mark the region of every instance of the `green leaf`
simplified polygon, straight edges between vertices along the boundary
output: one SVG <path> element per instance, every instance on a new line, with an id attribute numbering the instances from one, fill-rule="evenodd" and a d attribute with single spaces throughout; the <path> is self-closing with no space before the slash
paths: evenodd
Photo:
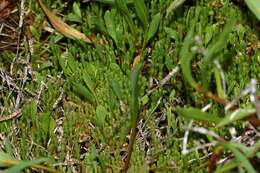
<path id="1" fill-rule="evenodd" d="M 178 32 L 177 31 L 172 29 L 173 28 L 164 27 L 164 29 L 168 36 L 176 41 L 179 41 L 180 40 L 180 36 Z"/>
<path id="2" fill-rule="evenodd" d="M 90 16 L 88 22 L 89 25 L 91 29 L 93 29 L 97 32 L 99 32 L 105 35 L 107 35 L 108 34 L 106 30 L 105 24 L 104 23 L 103 18 L 102 18 L 99 16 Z"/>
<path id="3" fill-rule="evenodd" d="M 85 83 L 88 88 L 92 93 L 94 96 L 95 94 L 95 89 L 94 91 L 95 84 L 90 77 L 90 76 L 87 71 L 84 71 L 82 75 L 84 83 Z"/>
<path id="4" fill-rule="evenodd" d="M 63 72 L 66 77 L 67 77 L 72 73 L 70 69 L 71 68 L 67 68 L 67 57 L 66 53 L 62 53 L 60 57 L 58 57 L 58 62 L 61 67 Z"/>
<path id="5" fill-rule="evenodd" d="M 218 116 L 204 112 L 203 112 L 199 109 L 191 107 L 189 108 L 183 108 L 177 107 L 176 110 L 176 112 L 180 115 L 185 117 L 191 119 L 202 121 L 214 123 L 219 123 L 221 119 L 221 118 L 218 117 Z"/>
<path id="6" fill-rule="evenodd" d="M 113 40 L 117 46 L 118 48 L 118 42 L 116 30 L 116 26 L 114 22 L 115 20 L 113 15 L 112 12 L 108 11 L 107 10 L 104 16 L 106 26 L 107 30 L 107 32 L 109 35 Z"/>
<path id="7" fill-rule="evenodd" d="M 226 45 L 227 44 L 229 35 L 232 30 L 235 21 L 235 17 L 233 16 L 231 16 L 227 21 L 227 22 L 222 32 L 220 32 L 217 38 L 219 38 L 209 46 L 208 51 L 205 57 L 205 61 L 207 62 L 211 62 L 217 57 L 213 56 L 219 53 L 219 52 L 223 50 L 223 49 Z"/>
<path id="8" fill-rule="evenodd" d="M 185 1 L 186 0 L 174 0 L 167 9 L 166 12 L 166 17 L 168 17 L 170 13 L 182 5 Z"/>
<path id="9" fill-rule="evenodd" d="M 206 46 L 209 42 L 210 42 L 213 36 L 215 29 L 216 31 L 216 26 L 215 25 L 211 25 L 211 26 L 206 27 L 205 32 L 205 40 L 204 41 Z"/>
<path id="10" fill-rule="evenodd" d="M 153 16 L 152 20 L 149 27 L 146 40 L 145 43 L 146 44 L 148 43 L 151 38 L 155 35 L 158 29 L 161 18 L 161 14 L 159 13 L 157 13 L 157 14 Z"/>
<path id="11" fill-rule="evenodd" d="M 130 105 L 131 115 L 132 123 L 135 123 L 137 119 L 139 107 L 138 96 L 138 77 L 140 72 L 142 68 L 141 69 L 142 65 L 140 64 L 138 64 L 135 68 L 133 72 L 131 74 L 131 96 Z"/>
<path id="12" fill-rule="evenodd" d="M 219 69 L 215 67 L 214 66 L 213 71 L 215 77 L 216 85 L 217 93 L 220 98 L 225 98 L 225 94 L 222 84 L 221 75 L 219 70 L 217 70 Z"/>
<path id="13" fill-rule="evenodd" d="M 95 125 L 98 125 L 96 126 L 102 128 L 104 126 L 107 113 L 107 111 L 105 107 L 101 105 L 99 105 L 96 109 L 96 111 L 93 117 L 93 122 L 94 120 Z"/>
<path id="14" fill-rule="evenodd" d="M 239 109 L 229 114 L 220 122 L 219 123 L 217 126 L 217 127 L 221 127 L 234 122 L 238 120 L 239 120 L 243 119 L 256 112 L 254 109 Z"/>
<path id="15" fill-rule="evenodd" d="M 248 171 L 246 172 L 252 173 L 256 173 L 255 169 L 253 167 L 250 163 L 247 157 L 235 147 L 233 146 L 235 145 L 231 145 L 227 143 L 228 144 L 224 144 L 223 146 L 229 149 L 230 150 L 231 150 L 235 157 L 236 161 L 238 165 L 243 167 Z"/>
<path id="16" fill-rule="evenodd" d="M 246 3 L 249 8 L 255 15 L 258 19 L 259 21 L 260 19 L 260 4 L 259 0 L 245 0 Z"/>
<path id="17" fill-rule="evenodd" d="M 191 64 L 191 60 L 193 59 L 194 55 L 194 53 L 190 52 L 190 47 L 193 41 L 194 31 L 195 24 L 193 23 L 187 35 L 184 40 L 183 45 L 180 51 L 181 67 L 184 78 L 190 85 L 194 87 L 195 84 L 196 86 L 196 83 L 193 78 L 192 75 L 190 66 Z M 195 19 L 194 22 L 196 21 Z"/>
<path id="18" fill-rule="evenodd" d="M 78 65 L 74 58 L 71 54 L 69 54 L 67 64 L 68 62 L 68 66 L 74 74 L 77 73 L 78 69 Z"/>
<path id="19" fill-rule="evenodd" d="M 13 157 L 12 157 L 8 154 L 2 151 L 0 151 L 0 167 L 5 167 L 10 166 L 6 164 L 5 161 L 8 160 L 13 160 Z"/>
<path id="20" fill-rule="evenodd" d="M 239 165 L 235 160 L 232 160 L 228 162 L 223 165 L 219 166 L 215 172 L 216 173 L 226 173 L 231 170 L 235 168 Z"/>
<path id="21" fill-rule="evenodd" d="M 80 7 L 78 3 L 76 2 L 74 2 L 73 5 L 73 11 L 75 14 L 76 15 L 81 19 L 82 18 L 81 13 Z"/>
<path id="22" fill-rule="evenodd" d="M 95 98 L 88 88 L 84 85 L 83 85 L 80 83 L 73 82 L 72 85 L 73 83 L 72 87 L 74 92 L 75 93 L 80 97 L 81 97 L 87 100 L 92 103 L 95 103 L 94 97 Z"/>
<path id="23" fill-rule="evenodd" d="M 136 38 L 136 26 L 135 26 L 133 21 L 131 15 L 130 11 L 127 6 L 127 2 L 124 0 L 115 0 L 115 5 L 117 8 L 118 10 L 119 8 L 120 13 L 122 13 L 125 19 L 126 20 L 130 30 L 134 38 Z"/>
<path id="24" fill-rule="evenodd" d="M 246 32 L 247 32 L 246 28 L 241 24 L 238 24 L 236 27 L 236 31 L 239 37 L 239 40 L 243 40 Z"/>
<path id="25" fill-rule="evenodd" d="M 147 30 L 148 26 L 148 13 L 144 0 L 134 0 L 134 4 L 136 12 L 138 17 L 142 23 L 144 27 L 145 30 Z"/>
<path id="26" fill-rule="evenodd" d="M 80 6 L 77 2 L 74 2 L 73 5 L 73 13 L 70 13 L 67 17 L 69 21 L 72 21 L 82 23 L 82 17 L 81 13 Z"/>
<path id="27" fill-rule="evenodd" d="M 46 137 L 49 132 L 50 118 L 51 116 L 49 112 L 45 112 L 43 113 L 39 113 L 39 120 L 41 123 L 39 124 L 43 135 L 42 136 L 43 139 Z"/>
<path id="28" fill-rule="evenodd" d="M 213 63 L 213 61 L 219 57 L 220 57 L 219 54 L 224 48 L 227 44 L 229 35 L 232 30 L 234 22 L 235 22 L 235 18 L 236 17 L 232 16 L 227 20 L 227 22 L 222 32 L 221 31 L 217 37 L 217 40 L 214 41 L 209 45 L 208 50 L 203 60 L 203 65 L 201 69 L 202 79 L 203 86 L 208 86 L 209 84 L 209 77 L 211 74 L 209 69 Z"/>
<path id="29" fill-rule="evenodd" d="M 26 168 L 32 166 L 34 164 L 38 164 L 44 162 L 46 162 L 48 159 L 43 158 L 43 159 L 34 160 L 30 161 L 19 161 L 17 165 L 13 166 L 10 168 L 4 171 L 4 173 L 19 173 Z"/>
<path id="30" fill-rule="evenodd" d="M 110 84 L 111 87 L 113 91 L 119 100 L 122 100 L 123 99 L 122 90 L 118 82 L 117 81 L 112 79 L 111 83 Z"/>
<path id="31" fill-rule="evenodd" d="M 73 14 L 69 14 L 67 17 L 67 20 L 70 21 L 75 22 L 82 23 L 82 19 L 77 16 L 78 15 Z"/>

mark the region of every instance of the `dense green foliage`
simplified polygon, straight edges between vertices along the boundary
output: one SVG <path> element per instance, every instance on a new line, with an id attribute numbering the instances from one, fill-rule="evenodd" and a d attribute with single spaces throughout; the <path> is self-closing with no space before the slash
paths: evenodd
<path id="1" fill-rule="evenodd" d="M 0 53 L 1 80 L 0 85 L 0 118 L 9 115 L 16 109 L 21 108 L 21 116 L 17 119 L 0 122 L 0 149 L 4 151 L 0 156 L 0 167 L 6 153 L 14 159 L 29 160 L 48 158 L 47 164 L 63 172 L 118 172 L 123 168 L 129 142 L 130 131 L 138 127 L 131 159 L 129 172 L 207 172 L 210 153 L 221 149 L 219 158 L 229 157 L 228 165 L 222 164 L 217 168 L 219 172 L 229 168 L 236 170 L 256 171 L 249 158 L 259 155 L 259 138 L 255 137 L 254 145 L 246 147 L 246 144 L 233 141 L 228 129 L 231 125 L 236 128 L 237 136 L 242 136 L 248 128 L 244 121 L 234 121 L 249 116 L 254 106 L 248 97 L 241 98 L 238 107 L 245 110 L 237 119 L 225 118 L 231 116 L 232 110 L 225 115 L 224 106 L 217 99 L 231 100 L 239 96 L 241 91 L 250 83 L 251 79 L 260 79 L 260 60 L 259 21 L 245 6 L 231 0 L 203 0 L 182 2 L 171 5 L 171 0 L 154 0 L 150 1 L 134 0 L 129 1 L 119 0 L 98 0 L 89 2 L 52 0 L 46 0 L 45 4 L 59 14 L 64 14 L 64 19 L 69 25 L 96 39 L 91 45 L 78 40 L 71 40 L 56 32 L 50 33 L 45 29 L 49 26 L 42 11 L 34 0 L 28 0 L 29 13 L 33 18 L 29 27 L 33 44 L 33 53 L 26 39 L 20 50 L 20 56 L 15 62 L 16 52 L 4 51 Z M 194 125 L 213 131 L 223 138 L 224 142 L 211 136 L 192 132 L 188 140 L 188 148 L 210 142 L 217 142 L 217 146 L 196 150 L 185 155 L 182 152 L 184 135 L 189 123 L 189 119 L 194 119 Z M 161 86 L 161 81 L 178 65 L 180 70 Z M 222 84 L 220 71 L 215 62 L 220 63 L 225 75 L 226 89 Z M 29 65 L 23 62 L 31 55 L 29 63 L 31 74 L 25 74 L 23 69 Z M 206 113 L 200 110 L 210 102 L 211 107 Z M 6 80 L 5 75 L 10 77 L 11 84 Z M 9 73 L 13 62 L 13 74 Z M 17 99 L 22 100 L 16 108 Z M 36 164 L 46 160 L 35 160 Z M 23 83 L 24 75 L 29 76 Z M 257 93 L 259 96 L 259 85 L 257 85 Z M 140 62 L 134 65 L 139 57 Z"/>

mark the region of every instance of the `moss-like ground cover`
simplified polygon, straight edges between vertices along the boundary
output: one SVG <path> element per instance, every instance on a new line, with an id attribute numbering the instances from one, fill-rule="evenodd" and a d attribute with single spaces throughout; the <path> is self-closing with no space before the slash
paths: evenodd
<path id="1" fill-rule="evenodd" d="M 89 44 L 79 40 L 67 38 L 54 30 L 38 3 L 33 0 L 29 0 L 25 2 L 24 26 L 20 37 L 19 52 L 15 43 L 0 51 L 0 165 L 8 171 L 18 171 L 24 167 L 31 167 L 27 172 L 40 172 L 46 168 L 36 166 L 42 162 L 60 172 L 120 172 L 129 166 L 129 172 L 202 172 L 259 171 L 259 136 L 257 131 L 248 124 L 248 120 L 243 117 L 253 117 L 259 109 L 250 97 L 259 96 L 260 58 L 259 21 L 243 2 L 232 0 L 213 0 L 183 1 L 179 0 L 180 4 L 174 4 L 169 0 L 138 1 L 110 0 L 75 1 L 49 0 L 43 1 L 47 7 L 53 11 L 67 23 L 91 38 L 93 42 Z M 225 111 L 225 105 L 230 101 L 239 97 L 245 88 L 249 92 L 239 100 L 232 109 Z M 189 148 L 210 144 L 208 146 L 184 154 L 183 143 Z M 10 23 L 11 19 L 18 21 L 13 15 L 3 21 L 4 24 Z M 205 112 L 199 111 L 209 103 L 210 107 Z M 14 162 L 18 160 L 34 160 L 34 162 Z M 131 154 L 130 164 L 126 166 L 129 153 Z M 256 79 L 256 85 L 252 84 L 252 79 Z M 133 149 L 128 150 L 132 142 Z M 236 118 L 244 120 L 235 122 Z M 47 158 L 47 160 L 36 160 L 41 158 Z M 234 113 L 238 115 L 233 119 Z M 18 23 L 13 27 L 18 28 Z"/>

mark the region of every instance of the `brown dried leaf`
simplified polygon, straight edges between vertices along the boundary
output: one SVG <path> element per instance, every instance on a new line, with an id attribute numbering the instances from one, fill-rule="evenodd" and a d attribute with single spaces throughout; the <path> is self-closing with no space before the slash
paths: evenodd
<path id="1" fill-rule="evenodd" d="M 41 0 L 38 0 L 38 2 L 45 14 L 48 18 L 54 28 L 59 32 L 65 36 L 72 39 L 77 39 L 85 41 L 86 43 L 90 43 L 93 41 L 84 34 L 73 28 L 67 24 L 65 23 L 58 17 L 49 10 L 44 4 Z"/>
<path id="2" fill-rule="evenodd" d="M 12 1 L 14 0 L 1 0 L 0 3 L 0 21 L 5 18 L 9 16 L 14 8 L 15 6 L 14 2 Z"/>

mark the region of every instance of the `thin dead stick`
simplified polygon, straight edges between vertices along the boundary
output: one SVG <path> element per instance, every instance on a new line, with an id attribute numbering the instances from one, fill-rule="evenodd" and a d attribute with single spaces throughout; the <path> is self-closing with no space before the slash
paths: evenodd
<path id="1" fill-rule="evenodd" d="M 187 149 L 188 138 L 189 134 L 189 131 L 192 127 L 193 121 L 192 119 L 189 123 L 187 130 L 185 132 L 183 140 L 183 147 L 182 154 L 185 155 L 193 151 L 197 151 L 198 149 L 202 149 L 197 147 L 191 149 Z M 204 113 L 205 112 L 209 109 L 210 109 L 211 105 L 212 104 L 209 104 L 207 105 L 201 109 Z M 204 147 L 206 147 L 205 145 Z"/>
<path id="2" fill-rule="evenodd" d="M 211 136 L 215 138 L 219 141 L 223 141 L 223 137 L 222 139 L 216 132 L 209 130 L 205 128 L 199 127 L 193 127 L 188 130 L 202 134 Z"/>
<path id="3" fill-rule="evenodd" d="M 200 93 L 201 93 L 207 97 L 211 99 L 212 99 L 220 104 L 225 105 L 229 102 L 228 100 L 217 96 L 212 93 L 213 92 L 208 92 L 204 90 L 204 88 L 200 85 L 196 83 L 193 83 L 192 85 L 195 90 Z"/>
<path id="4" fill-rule="evenodd" d="M 25 8 L 25 1 L 27 0 L 21 0 L 20 3 L 20 13 L 19 18 L 18 33 L 17 44 L 16 57 L 14 58 L 12 63 L 11 64 L 10 69 L 10 73 L 13 74 L 13 68 L 15 61 L 19 58 L 20 44 L 21 37 L 23 29 L 24 20 Z"/>
<path id="5" fill-rule="evenodd" d="M 64 93 L 64 89 L 62 88 L 60 88 L 60 92 L 61 90 L 60 94 L 53 105 L 52 108 L 54 110 L 57 108 L 63 97 Z"/>
<path id="6" fill-rule="evenodd" d="M 21 109 L 18 109 L 18 110 L 14 112 L 10 115 L 8 116 L 0 117 L 0 122 L 6 121 L 14 119 L 16 119 L 21 116 Z"/>
<path id="7" fill-rule="evenodd" d="M 188 128 L 185 132 L 183 141 L 183 145 L 182 154 L 185 155 L 189 153 L 189 150 L 187 148 L 188 138 L 189 134 L 189 130 L 192 126 L 193 121 L 192 119 L 189 123 Z"/>
<path id="8" fill-rule="evenodd" d="M 80 32 L 74 28 L 65 23 L 58 17 L 49 10 L 42 1 L 43 0 L 38 0 L 38 2 L 40 6 L 44 12 L 45 14 L 48 18 L 54 28 L 59 32 L 65 36 L 72 39 L 77 39 L 82 40 L 87 43 L 92 43 L 92 40 L 89 38 L 84 34 Z"/>
<path id="9" fill-rule="evenodd" d="M 198 151 L 198 150 L 213 146 L 215 146 L 219 143 L 216 141 L 212 141 L 214 142 L 199 145 L 188 150 L 187 149 L 188 153 Z"/>
<path id="10" fill-rule="evenodd" d="M 150 95 L 152 93 L 157 89 L 162 86 L 166 84 L 171 78 L 172 77 L 179 71 L 179 66 L 178 66 L 174 68 L 173 68 L 168 75 L 161 80 L 157 86 L 148 91 L 146 95 Z"/>
<path id="11" fill-rule="evenodd" d="M 60 173 L 56 170 L 43 165 L 37 164 L 32 164 L 31 166 L 32 168 L 36 168 L 47 172 L 54 173 Z M 13 166 L 17 165 L 22 161 L 16 160 L 5 160 L 1 163 L 5 166 Z"/>
<path id="12" fill-rule="evenodd" d="M 256 79 L 252 79 L 250 83 L 245 89 L 241 91 L 239 96 L 232 100 L 231 102 L 227 103 L 224 109 L 225 109 L 225 113 L 226 112 L 232 108 L 233 106 L 237 104 L 237 103 L 240 99 L 241 98 L 249 94 L 250 94 L 250 101 L 255 105 L 256 105 L 258 101 L 259 102 L 257 98 L 256 91 L 256 83 L 257 83 Z M 260 120 L 260 117 L 259 118 Z"/>

